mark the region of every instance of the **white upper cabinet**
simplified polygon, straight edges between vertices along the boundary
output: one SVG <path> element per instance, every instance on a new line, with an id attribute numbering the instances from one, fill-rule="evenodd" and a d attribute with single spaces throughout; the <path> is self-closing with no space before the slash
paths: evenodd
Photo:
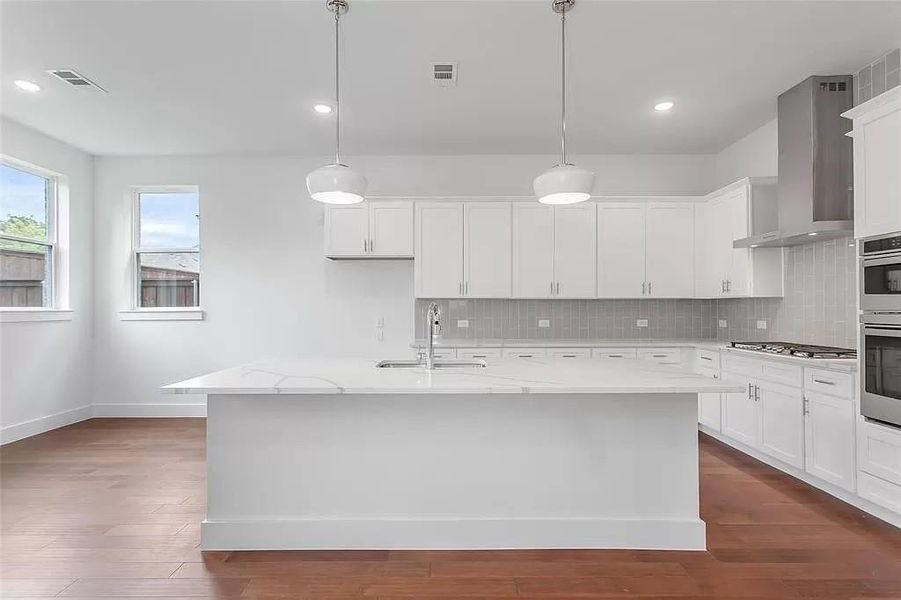
<path id="1" fill-rule="evenodd" d="M 645 253 L 647 292 L 650 297 L 671 298 L 691 298 L 694 294 L 694 206 L 690 203 L 652 203 L 647 206 L 645 238 Z"/>
<path id="2" fill-rule="evenodd" d="M 733 248 L 733 241 L 751 236 L 751 217 L 754 212 L 752 203 L 754 180 L 745 179 L 730 185 L 709 195 L 706 203 L 696 207 L 695 230 L 696 242 L 695 267 L 696 295 L 702 297 L 781 297 L 783 293 L 783 257 L 781 248 Z"/>
<path id="3" fill-rule="evenodd" d="M 901 231 L 901 87 L 896 87 L 846 112 L 845 116 L 853 119 L 854 161 L 854 215 L 855 237 L 865 237 Z"/>
<path id="4" fill-rule="evenodd" d="M 595 271 L 596 233 L 595 205 L 591 202 L 570 206 L 555 207 L 532 203 L 515 203 L 513 207 L 513 297 L 532 298 L 549 298 L 553 297 L 582 298 L 596 297 Z"/>
<path id="5" fill-rule="evenodd" d="M 455 298 L 464 296 L 464 204 L 457 202 L 417 202 L 416 207 L 416 251 L 414 265 L 415 289 L 417 297 L 444 298 Z"/>
<path id="6" fill-rule="evenodd" d="M 422 202 L 416 204 L 416 257 L 414 270 L 416 297 L 443 298 L 475 297 L 492 298 L 508 298 L 511 294 L 511 257 L 512 239 L 511 202 Z"/>
<path id="7" fill-rule="evenodd" d="M 464 295 L 468 297 L 499 298 L 510 297 L 512 289 L 512 210 L 510 202 L 481 202 L 464 204 Z"/>
<path id="8" fill-rule="evenodd" d="M 369 215 L 369 223 L 370 233 L 368 250 L 370 255 L 380 257 L 412 257 L 414 252 L 413 217 L 413 206 L 411 202 L 403 201 L 371 201 Z"/>
<path id="9" fill-rule="evenodd" d="M 324 248 L 325 256 L 331 258 L 412 258 L 414 237 L 413 206 L 412 202 L 406 201 L 373 200 L 349 206 L 335 205 L 325 207 Z"/>
<path id="10" fill-rule="evenodd" d="M 535 203 L 515 203 L 513 207 L 513 297 L 530 298 L 547 298 L 553 296 L 554 279 L 554 207 Z"/>
<path id="11" fill-rule="evenodd" d="M 602 203 L 598 207 L 598 296 L 613 298 L 631 298 L 650 297 L 691 298 L 694 293 L 694 208 L 692 204 L 679 202 L 655 203 L 633 201 L 621 203 Z"/>
<path id="12" fill-rule="evenodd" d="M 574 205 L 554 207 L 555 216 L 554 291 L 555 297 L 575 298 L 592 298 L 596 296 L 596 205 L 590 201 Z"/>
<path id="13" fill-rule="evenodd" d="M 644 203 L 620 203 L 600 204 L 597 209 L 598 233 L 598 296 L 608 298 L 627 298 L 640 297 L 646 293 L 645 262 L 645 249 L 646 211 Z"/>

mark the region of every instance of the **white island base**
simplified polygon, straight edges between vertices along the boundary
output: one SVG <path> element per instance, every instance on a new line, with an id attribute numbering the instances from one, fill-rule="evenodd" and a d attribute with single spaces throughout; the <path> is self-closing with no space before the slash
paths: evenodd
<path id="1" fill-rule="evenodd" d="M 304 549 L 456 549 L 607 548 L 704 550 L 706 525 L 699 517 L 697 391 L 573 393 L 507 393 L 441 392 L 351 393 L 344 389 L 291 393 L 208 389 L 208 515 L 202 526 L 203 550 Z M 205 391 L 196 385 L 175 385 L 171 391 Z"/>

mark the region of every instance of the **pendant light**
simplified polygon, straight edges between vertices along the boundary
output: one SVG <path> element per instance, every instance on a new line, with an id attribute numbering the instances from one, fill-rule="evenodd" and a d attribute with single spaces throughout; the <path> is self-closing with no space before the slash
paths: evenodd
<path id="1" fill-rule="evenodd" d="M 566 147 L 566 15 L 574 6 L 576 0 L 552 0 L 552 7 L 555 13 L 561 14 L 561 64 L 562 68 L 561 85 L 561 162 L 534 179 L 533 184 L 534 191 L 540 202 L 546 204 L 571 204 L 589 200 L 594 183 L 594 173 L 567 162 Z"/>
<path id="2" fill-rule="evenodd" d="M 328 204 L 355 204 L 364 201 L 367 180 L 363 175 L 341 162 L 340 151 L 340 103 L 339 39 L 340 33 L 339 18 L 348 11 L 347 0 L 327 0 L 327 9 L 334 14 L 335 23 L 335 163 L 318 168 L 307 175 L 306 182 L 309 193 L 313 200 Z"/>

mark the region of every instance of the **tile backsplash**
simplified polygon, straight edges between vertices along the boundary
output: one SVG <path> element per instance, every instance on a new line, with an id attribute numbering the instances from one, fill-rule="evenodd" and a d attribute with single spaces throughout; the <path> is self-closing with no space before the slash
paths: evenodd
<path id="1" fill-rule="evenodd" d="M 445 338 L 457 340 L 524 339 L 586 340 L 593 339 L 660 339 L 777 340 L 855 348 L 857 328 L 856 253 L 851 237 L 791 247 L 785 249 L 785 298 L 706 300 L 702 299 L 562 300 L 440 299 Z M 416 334 L 421 340 L 426 334 L 425 313 L 430 300 L 420 299 L 415 305 Z"/>

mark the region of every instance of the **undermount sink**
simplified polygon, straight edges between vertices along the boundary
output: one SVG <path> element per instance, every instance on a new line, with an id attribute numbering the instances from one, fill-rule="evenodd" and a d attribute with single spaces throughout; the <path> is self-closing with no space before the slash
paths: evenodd
<path id="1" fill-rule="evenodd" d="M 470 368 L 482 368 L 487 366 L 484 361 L 452 360 L 436 360 L 433 364 L 433 369 Z M 415 360 L 383 360 L 376 364 L 376 368 L 402 369 L 425 368 L 425 363 Z"/>

